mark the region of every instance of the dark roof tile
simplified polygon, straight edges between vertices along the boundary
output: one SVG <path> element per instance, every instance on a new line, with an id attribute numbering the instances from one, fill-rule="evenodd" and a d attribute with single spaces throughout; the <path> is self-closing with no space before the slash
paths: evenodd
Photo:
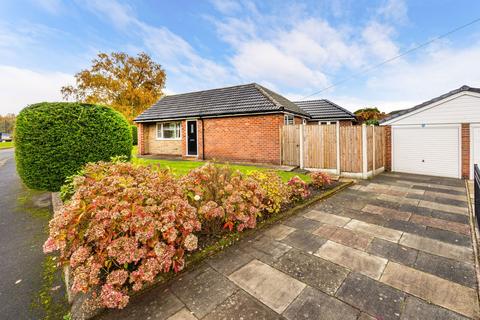
<path id="1" fill-rule="evenodd" d="M 320 99 L 322 100 L 299 101 L 293 102 L 298 106 L 310 114 L 312 120 L 334 121 L 339 120 L 356 120 L 355 115 L 349 111 L 326 99 Z"/>

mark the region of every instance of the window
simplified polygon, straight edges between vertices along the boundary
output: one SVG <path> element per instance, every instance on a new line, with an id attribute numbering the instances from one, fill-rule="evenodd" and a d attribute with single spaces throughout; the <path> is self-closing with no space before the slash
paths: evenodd
<path id="1" fill-rule="evenodd" d="M 181 138 L 181 122 L 165 122 L 163 123 L 157 123 L 157 139 L 166 140 L 177 140 Z"/>
<path id="2" fill-rule="evenodd" d="M 327 122 L 319 122 L 319 125 L 326 125 L 333 124 L 329 121 L 325 121 Z"/>
<path id="3" fill-rule="evenodd" d="M 285 115 L 284 118 L 284 124 L 287 125 L 293 125 L 294 123 L 294 116 L 292 115 Z"/>

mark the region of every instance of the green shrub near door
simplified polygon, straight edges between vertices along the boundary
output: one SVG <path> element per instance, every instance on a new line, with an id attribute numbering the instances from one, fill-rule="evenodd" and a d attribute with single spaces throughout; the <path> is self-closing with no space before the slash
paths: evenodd
<path id="1" fill-rule="evenodd" d="M 58 191 L 64 182 L 66 177 L 76 173 L 86 163 L 109 159 L 114 156 L 125 156 L 129 159 L 131 155 L 132 141 L 132 133 L 131 128 L 124 116 L 112 109 L 104 106 L 89 104 L 61 102 L 53 103 L 45 102 L 28 106 L 21 111 L 16 120 L 15 137 L 15 153 L 18 172 L 24 183 L 30 188 L 54 191 Z"/>

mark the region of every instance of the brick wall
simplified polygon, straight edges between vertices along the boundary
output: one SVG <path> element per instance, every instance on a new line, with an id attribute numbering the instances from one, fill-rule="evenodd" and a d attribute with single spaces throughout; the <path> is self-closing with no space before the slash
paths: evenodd
<path id="1" fill-rule="evenodd" d="M 178 140 L 156 140 L 156 123 L 152 123 L 150 124 L 142 124 L 142 130 L 139 129 L 139 153 L 142 154 L 172 155 L 178 156 L 182 154 L 182 139 Z M 140 131 L 142 133 L 140 136 Z"/>
<path id="2" fill-rule="evenodd" d="M 137 129 L 138 147 L 138 151 L 137 151 L 139 155 L 144 155 L 145 153 L 145 148 L 144 129 L 144 124 L 142 123 L 138 123 L 137 125 Z"/>
<path id="3" fill-rule="evenodd" d="M 280 164 L 280 134 L 279 129 L 284 120 L 283 115 L 260 115 L 256 116 L 244 116 L 204 119 L 204 158 L 221 160 L 272 163 L 276 164 Z M 199 138 L 201 138 L 201 132 L 199 129 Z M 203 147 L 199 143 L 199 150 Z"/>
<path id="4" fill-rule="evenodd" d="M 391 162 L 392 162 L 391 158 L 392 154 L 391 135 L 391 126 L 385 126 L 385 171 L 390 171 L 392 170 L 392 166 Z"/>
<path id="5" fill-rule="evenodd" d="M 470 171 L 470 124 L 466 123 L 462 123 L 461 126 L 461 160 L 462 158 L 461 166 L 462 178 L 467 179 L 469 179 Z"/>

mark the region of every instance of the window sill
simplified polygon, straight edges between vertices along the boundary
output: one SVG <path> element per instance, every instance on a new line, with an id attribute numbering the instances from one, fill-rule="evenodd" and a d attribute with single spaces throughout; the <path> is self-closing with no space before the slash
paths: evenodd
<path id="1" fill-rule="evenodd" d="M 179 138 L 156 138 L 157 141 L 180 141 L 183 139 Z"/>

